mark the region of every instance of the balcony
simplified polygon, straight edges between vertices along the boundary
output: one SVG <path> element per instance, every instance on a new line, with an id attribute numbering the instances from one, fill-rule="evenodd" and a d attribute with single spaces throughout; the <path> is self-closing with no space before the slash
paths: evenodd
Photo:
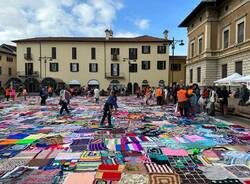
<path id="1" fill-rule="evenodd" d="M 119 61 L 119 55 L 115 54 L 112 54 L 111 56 L 111 60 L 114 61 Z"/>
<path id="2" fill-rule="evenodd" d="M 20 77 L 26 78 L 29 77 L 39 77 L 39 72 L 38 71 L 34 71 L 30 73 L 23 71 L 19 71 L 18 73 L 17 71 L 17 76 Z"/>
<path id="3" fill-rule="evenodd" d="M 105 77 L 108 79 L 121 79 L 125 78 L 125 74 L 123 73 L 119 73 L 119 75 L 114 75 L 116 76 L 112 75 L 110 74 L 112 73 L 105 73 Z"/>
<path id="4" fill-rule="evenodd" d="M 32 54 L 29 54 L 25 53 L 24 55 L 24 59 L 29 61 L 33 60 Z"/>

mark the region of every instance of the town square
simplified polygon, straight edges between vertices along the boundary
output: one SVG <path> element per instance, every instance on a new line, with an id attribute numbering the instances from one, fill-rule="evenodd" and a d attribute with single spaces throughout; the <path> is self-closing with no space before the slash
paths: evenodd
<path id="1" fill-rule="evenodd" d="M 22 0 L 2 0 L 0 3 L 5 9 L 0 10 L 0 184 L 7 184 L 228 184 L 250 184 L 250 178 L 250 20 L 250 0 L 202 0 L 150 1 L 140 2 L 129 0 L 40 0 L 36 1 Z"/>

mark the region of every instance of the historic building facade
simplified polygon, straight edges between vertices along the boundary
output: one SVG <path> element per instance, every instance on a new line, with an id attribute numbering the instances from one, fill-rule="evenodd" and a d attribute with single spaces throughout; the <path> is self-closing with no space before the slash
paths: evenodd
<path id="1" fill-rule="evenodd" d="M 6 44 L 2 44 L 1 46 L 0 44 L 0 87 L 4 87 L 6 83 L 10 78 L 15 77 L 16 77 L 16 47 L 11 45 Z"/>
<path id="2" fill-rule="evenodd" d="M 113 37 L 112 30 L 106 30 L 106 37 L 43 37 L 23 39 L 14 41 L 17 45 L 17 77 L 24 81 L 26 87 L 31 91 L 37 91 L 38 82 L 48 85 L 52 83 L 61 82 L 68 84 L 72 84 L 84 86 L 98 86 L 102 89 L 106 90 L 109 86 L 126 87 L 133 89 L 144 85 L 157 86 L 160 84 L 168 84 L 169 80 L 169 44 L 172 42 L 167 40 L 167 32 L 165 32 L 165 39 L 148 36 L 142 36 L 130 38 L 123 38 Z"/>
<path id="3" fill-rule="evenodd" d="M 225 77 L 236 72 L 243 75 L 247 75 L 250 74 L 250 10 L 250 0 L 207 0 L 201 2 L 185 19 L 178 27 L 186 27 L 188 31 L 188 54 L 186 68 L 186 84 L 197 83 L 202 86 L 207 85 L 212 85 L 215 80 Z"/>

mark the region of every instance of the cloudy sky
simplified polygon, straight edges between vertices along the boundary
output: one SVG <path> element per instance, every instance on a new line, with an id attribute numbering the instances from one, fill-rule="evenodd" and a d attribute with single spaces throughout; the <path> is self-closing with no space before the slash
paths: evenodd
<path id="1" fill-rule="evenodd" d="M 171 38 L 182 39 L 186 41 L 186 29 L 177 28 L 179 24 L 201 0 L 0 0 L 0 43 L 15 44 L 10 41 L 12 40 L 31 37 L 44 36 L 104 36 L 104 30 L 111 27 L 114 32 L 114 36 L 127 36 L 150 35 L 159 37 L 163 37 L 162 32 L 167 28 Z M 186 46 L 181 48 L 177 48 L 177 54 L 186 55 Z"/>

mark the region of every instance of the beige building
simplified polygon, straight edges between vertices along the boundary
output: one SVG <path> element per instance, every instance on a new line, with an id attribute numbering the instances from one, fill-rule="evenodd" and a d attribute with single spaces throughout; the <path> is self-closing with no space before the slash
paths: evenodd
<path id="1" fill-rule="evenodd" d="M 207 0 L 201 2 L 185 19 L 178 27 L 186 27 L 188 31 L 188 38 L 189 42 L 188 47 L 188 55 L 186 67 L 186 83 L 197 83 L 202 86 L 207 85 L 212 85 L 215 80 L 225 77 L 236 72 L 243 75 L 247 75 L 250 74 L 250 0 Z"/>
<path id="2" fill-rule="evenodd" d="M 167 32 L 164 39 L 148 36 L 142 36 L 130 38 L 123 38 L 113 37 L 112 30 L 106 30 L 106 37 L 43 37 L 23 39 L 14 41 L 17 45 L 17 77 L 22 80 L 29 91 L 37 91 L 40 82 L 45 85 L 51 85 L 56 87 L 56 83 L 58 84 L 62 83 L 79 85 L 87 87 L 96 85 L 105 90 L 110 86 L 127 87 L 131 90 L 143 85 L 158 86 L 160 81 L 168 85 L 169 79 L 168 71 L 169 69 L 169 45 L 171 42 L 167 40 Z"/>
<path id="3" fill-rule="evenodd" d="M 0 46 L 0 87 L 4 87 L 8 80 L 13 77 L 16 77 L 16 47 L 11 45 L 3 44 L 1 45 Z"/>
<path id="4" fill-rule="evenodd" d="M 170 67 L 169 78 L 170 83 L 180 83 L 181 81 L 185 82 L 186 74 L 185 75 L 186 69 L 186 61 L 187 57 L 185 56 L 169 56 Z"/>

